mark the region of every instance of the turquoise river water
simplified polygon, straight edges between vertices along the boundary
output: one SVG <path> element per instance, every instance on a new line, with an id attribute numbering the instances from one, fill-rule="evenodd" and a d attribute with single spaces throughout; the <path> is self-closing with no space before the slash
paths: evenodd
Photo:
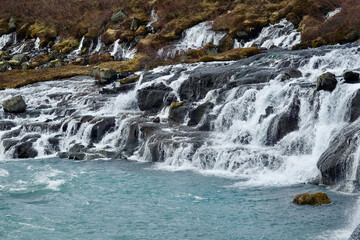
<path id="1" fill-rule="evenodd" d="M 202 174 L 191 171 L 169 171 L 159 170 L 155 164 L 119 160 L 78 162 L 54 158 L 46 159 L 0 161 L 0 239 L 7 239 L 346 239 L 351 233 L 357 202 L 357 196 L 334 192 L 322 186 L 308 185 L 279 186 L 265 187 L 247 186 L 239 179 L 213 175 Z M 293 205 L 292 200 L 297 193 L 323 191 L 327 192 L 334 203 L 318 207 Z"/>

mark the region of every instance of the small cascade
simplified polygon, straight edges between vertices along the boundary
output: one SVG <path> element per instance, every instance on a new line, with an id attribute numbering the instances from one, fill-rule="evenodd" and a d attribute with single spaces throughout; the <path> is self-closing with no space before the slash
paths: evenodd
<path id="1" fill-rule="evenodd" d="M 151 30 L 152 33 L 154 33 L 154 30 L 152 25 L 158 21 L 158 17 L 154 8 L 151 11 L 150 17 L 150 21 L 147 23 L 146 27 Z"/>
<path id="2" fill-rule="evenodd" d="M 159 55 L 169 58 L 173 57 L 178 54 L 185 52 L 190 49 L 199 49 L 203 48 L 206 44 L 210 42 L 217 46 L 226 34 L 227 33 L 221 32 L 216 32 L 211 30 L 213 22 L 202 22 L 184 31 L 181 39 L 172 45 L 168 47 L 164 48 L 159 51 Z"/>
<path id="3" fill-rule="evenodd" d="M 131 49 L 131 47 L 128 47 L 126 43 L 124 43 L 120 44 L 119 42 L 120 40 L 119 39 L 115 41 L 113 49 L 111 53 L 110 53 L 115 59 L 116 60 L 128 60 L 132 59 L 135 55 L 136 53 L 136 49 Z"/>
<path id="4" fill-rule="evenodd" d="M 101 50 L 104 44 L 103 44 L 101 40 L 101 36 L 99 36 L 97 40 L 97 44 L 93 52 L 95 53 L 99 53 Z"/>
<path id="5" fill-rule="evenodd" d="M 337 14 L 341 12 L 342 8 L 336 8 L 335 10 L 328 13 L 327 12 L 326 19 L 327 20 L 331 18 Z"/>
<path id="6" fill-rule="evenodd" d="M 34 45 L 35 50 L 39 50 L 40 48 L 40 39 L 38 36 L 35 41 L 35 47 Z"/>
<path id="7" fill-rule="evenodd" d="M 75 57 L 80 55 L 82 52 L 82 50 L 84 42 L 85 37 L 83 36 L 79 44 L 79 47 L 70 54 L 74 56 L 75 56 Z"/>
<path id="8" fill-rule="evenodd" d="M 297 31 L 294 27 L 292 23 L 283 18 L 279 23 L 263 28 L 261 32 L 257 38 L 248 42 L 244 43 L 237 40 L 235 42 L 234 48 L 249 47 L 256 46 L 256 47 L 269 49 L 275 47 L 289 49 L 293 46 L 301 42 L 301 33 Z"/>
<path id="9" fill-rule="evenodd" d="M 5 34 L 0 37 L 0 50 L 2 50 L 6 47 L 9 46 L 12 42 L 16 42 L 14 40 L 14 35 L 16 36 L 15 34 L 11 33 L 9 34 Z"/>

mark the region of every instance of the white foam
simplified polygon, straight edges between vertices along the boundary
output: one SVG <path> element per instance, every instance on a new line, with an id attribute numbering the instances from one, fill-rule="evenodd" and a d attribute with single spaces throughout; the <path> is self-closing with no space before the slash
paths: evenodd
<path id="1" fill-rule="evenodd" d="M 255 39 L 245 43 L 242 43 L 236 40 L 234 48 L 246 47 L 250 47 L 255 46 L 269 49 L 273 47 L 278 47 L 288 49 L 297 44 L 301 42 L 301 33 L 294 28 L 293 24 L 285 19 L 282 19 L 279 23 L 271 25 L 264 27 L 258 37 Z"/>
<path id="2" fill-rule="evenodd" d="M 0 177 L 8 177 L 9 176 L 9 172 L 5 169 L 0 169 Z"/>
<path id="3" fill-rule="evenodd" d="M 173 57 L 177 54 L 184 52 L 190 49 L 199 49 L 203 48 L 206 44 L 210 42 L 215 45 L 219 45 L 220 42 L 226 34 L 225 32 L 218 32 L 211 30 L 213 22 L 211 21 L 209 22 L 202 22 L 188 29 L 183 32 L 182 38 L 173 45 L 168 48 L 161 49 L 158 55 L 164 55 L 169 58 Z"/>
<path id="4" fill-rule="evenodd" d="M 110 53 L 115 59 L 116 60 L 128 60 L 133 59 L 136 53 L 136 49 L 135 48 L 131 49 L 132 48 L 125 45 L 127 44 L 124 43 L 120 44 L 119 41 L 120 41 L 119 39 L 115 41 L 113 49 L 111 53 Z"/>
<path id="5" fill-rule="evenodd" d="M 327 20 L 331 18 L 337 14 L 341 12 L 342 8 L 336 8 L 336 9 L 332 11 L 327 13 L 326 17 L 326 21 Z"/>

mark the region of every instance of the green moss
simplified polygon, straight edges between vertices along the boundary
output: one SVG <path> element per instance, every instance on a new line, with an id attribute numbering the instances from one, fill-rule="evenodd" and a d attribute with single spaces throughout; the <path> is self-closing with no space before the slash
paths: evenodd
<path id="1" fill-rule="evenodd" d="M 72 38 L 69 38 L 65 39 L 58 43 L 54 45 L 53 45 L 52 49 L 53 51 L 65 54 L 71 53 L 70 52 L 79 46 L 79 42 L 77 39 L 70 37 Z"/>
<path id="2" fill-rule="evenodd" d="M 328 197 L 326 193 L 325 193 L 317 192 L 319 193 L 309 194 L 311 193 L 306 193 L 298 195 L 294 198 L 293 203 L 295 203 L 299 205 L 306 205 L 304 204 L 317 206 L 320 205 L 327 204 L 331 203 L 331 201 Z"/>
<path id="3" fill-rule="evenodd" d="M 40 44 L 41 46 L 45 46 L 47 45 L 49 41 L 54 40 L 57 36 L 57 32 L 55 28 L 53 26 L 44 24 L 45 23 L 35 23 L 28 28 L 30 37 L 34 38 L 39 37 L 40 39 Z"/>
<path id="4" fill-rule="evenodd" d="M 138 81 L 140 77 L 139 75 L 137 75 L 123 79 L 120 80 L 120 83 L 123 84 L 127 84 L 134 83 Z"/>
<path id="5" fill-rule="evenodd" d="M 172 110 L 177 108 L 181 106 L 186 102 L 183 101 L 181 102 L 172 102 L 170 106 L 171 111 Z"/>

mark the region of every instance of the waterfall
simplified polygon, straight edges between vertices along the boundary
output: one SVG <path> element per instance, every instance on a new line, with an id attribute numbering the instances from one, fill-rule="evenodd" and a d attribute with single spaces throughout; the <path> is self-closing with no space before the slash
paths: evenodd
<path id="1" fill-rule="evenodd" d="M 237 39 L 235 42 L 234 48 L 246 47 L 257 46 L 257 47 L 269 49 L 273 47 L 277 47 L 284 48 L 288 49 L 297 44 L 301 42 L 301 33 L 297 31 L 294 27 L 292 23 L 283 18 L 279 23 L 271 25 L 267 27 L 263 28 L 261 32 L 257 38 L 248 42 L 244 43 L 240 42 Z"/>
<path id="2" fill-rule="evenodd" d="M 199 49 L 203 48 L 206 44 L 210 42 L 218 46 L 222 38 L 227 34 L 223 32 L 216 32 L 211 30 L 213 22 L 202 22 L 184 31 L 181 39 L 172 45 L 159 51 L 159 55 L 164 55 L 168 58 L 174 57 L 177 54 L 183 53 L 190 49 Z"/>
<path id="3" fill-rule="evenodd" d="M 156 13 L 154 7 L 151 11 L 150 17 L 150 21 L 147 23 L 146 27 L 151 30 L 152 33 L 154 33 L 154 30 L 152 25 L 158 21 L 158 17 Z"/>
<path id="4" fill-rule="evenodd" d="M 136 53 L 136 49 L 131 49 L 131 47 L 127 47 L 127 46 L 125 43 L 119 44 L 119 39 L 115 41 L 113 49 L 114 50 L 110 53 L 113 57 L 114 55 L 115 60 L 128 60 L 132 59 L 135 55 Z"/>
<path id="5" fill-rule="evenodd" d="M 317 92 L 315 88 L 316 77 L 329 70 L 340 78 L 345 70 L 358 70 L 358 46 L 349 45 L 290 52 L 284 51 L 271 52 L 234 62 L 220 63 L 202 63 L 161 67 L 148 72 L 136 73 L 141 75 L 140 80 L 129 89 L 118 94 L 102 95 L 89 77 L 77 77 L 68 80 L 34 84 L 20 89 L 9 89 L 1 92 L 0 97 L 1 101 L 17 94 L 23 95 L 28 105 L 27 114 L 11 115 L 1 112 L 0 133 L 3 143 L 0 147 L 1 159 L 15 158 L 19 148 L 30 140 L 37 157 L 41 157 L 69 151 L 80 144 L 79 154 L 85 154 L 85 159 L 113 157 L 125 154 L 128 158 L 146 161 L 161 161 L 155 166 L 159 168 L 174 169 L 191 169 L 207 173 L 231 175 L 243 179 L 239 184 L 262 185 L 287 185 L 313 181 L 319 174 L 316 163 L 331 141 L 348 124 L 346 116 L 349 110 L 349 104 L 355 92 L 360 89 L 360 84 L 340 84 L 332 93 L 323 91 Z M 187 101 L 187 108 L 194 109 L 210 101 L 215 105 L 198 125 L 204 124 L 208 121 L 210 131 L 205 131 L 192 127 L 188 127 L 191 117 L 188 113 L 180 125 L 173 125 L 168 119 L 170 110 L 169 105 L 164 105 L 151 116 L 160 118 L 161 124 L 152 123 L 152 118 L 144 117 L 138 106 L 139 102 L 138 95 L 144 89 L 150 88 L 155 85 L 164 85 L 159 92 L 171 90 L 166 96 L 173 101 Z M 297 79 L 281 81 L 284 67 L 297 67 L 304 76 Z M 187 91 L 185 87 L 198 81 L 211 81 L 201 87 L 191 86 Z M 284 126 L 281 119 L 293 119 Z M 185 95 L 190 91 L 201 91 L 193 95 Z M 214 84 L 211 89 L 205 90 L 208 84 Z M 108 89 L 116 89 L 116 86 L 108 85 Z M 349 172 L 349 180 L 354 177 Z M 279 135 L 284 129 L 285 134 Z"/>
<path id="6" fill-rule="evenodd" d="M 34 45 L 35 50 L 39 50 L 40 48 L 40 39 L 38 36 L 35 41 L 35 47 Z"/>
<path id="7" fill-rule="evenodd" d="M 14 34 L 12 33 L 8 34 L 5 34 L 0 37 L 0 50 L 3 50 L 6 46 L 10 44 L 10 43 L 13 39 L 14 38 Z"/>
<path id="8" fill-rule="evenodd" d="M 83 36 L 81 40 L 78 48 L 71 53 L 71 55 L 74 55 L 75 57 L 80 55 L 82 51 L 84 41 L 85 37 Z"/>
<path id="9" fill-rule="evenodd" d="M 103 44 L 101 40 L 101 36 L 99 36 L 97 40 L 97 44 L 93 52 L 96 53 L 100 52 L 103 46 Z"/>
<path id="10" fill-rule="evenodd" d="M 336 8 L 336 9 L 328 13 L 327 12 L 326 19 L 327 20 L 331 18 L 337 14 L 341 12 L 342 8 Z"/>

